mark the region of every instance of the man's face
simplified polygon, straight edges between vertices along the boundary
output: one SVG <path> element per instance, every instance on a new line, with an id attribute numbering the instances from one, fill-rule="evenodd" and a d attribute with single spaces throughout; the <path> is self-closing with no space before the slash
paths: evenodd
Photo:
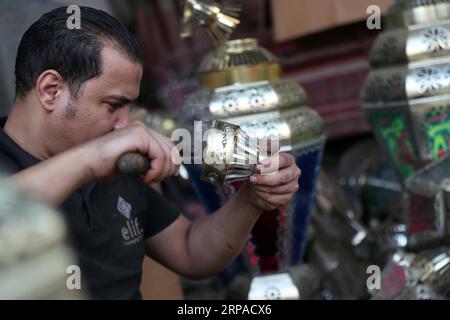
<path id="1" fill-rule="evenodd" d="M 71 98 L 68 89 L 64 100 L 67 102 L 64 108 L 60 108 L 56 114 L 56 128 L 59 137 L 56 149 L 52 153 L 58 153 L 80 144 L 109 133 L 114 130 L 121 128 L 129 124 L 129 104 L 138 98 L 140 83 L 143 73 L 142 66 L 133 62 L 119 51 L 111 47 L 105 47 L 101 54 L 103 72 L 99 77 L 86 81 L 82 86 L 76 98 Z"/>

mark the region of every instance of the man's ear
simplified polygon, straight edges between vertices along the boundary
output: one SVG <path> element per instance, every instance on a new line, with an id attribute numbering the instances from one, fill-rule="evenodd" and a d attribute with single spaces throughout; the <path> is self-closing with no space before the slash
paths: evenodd
<path id="1" fill-rule="evenodd" d="M 54 70 L 47 70 L 41 73 L 36 82 L 36 90 L 37 96 L 43 107 L 49 112 L 53 111 L 59 98 L 60 100 L 63 95 L 63 90 L 66 86 L 66 82 L 60 74 L 60 73 Z"/>

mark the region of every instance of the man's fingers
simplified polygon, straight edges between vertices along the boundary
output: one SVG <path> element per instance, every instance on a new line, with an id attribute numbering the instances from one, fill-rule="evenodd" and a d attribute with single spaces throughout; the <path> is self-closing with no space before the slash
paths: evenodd
<path id="1" fill-rule="evenodd" d="M 261 152 L 265 154 L 273 154 L 271 155 L 278 153 L 280 149 L 280 141 L 279 137 L 271 137 L 273 138 L 258 139 L 259 143 L 258 145 L 260 152 Z"/>
<path id="2" fill-rule="evenodd" d="M 256 185 L 273 187 L 287 184 L 295 180 L 298 180 L 301 174 L 301 170 L 297 166 L 291 165 L 290 167 L 282 169 L 278 173 L 271 175 L 254 175 L 250 178 L 250 182 Z"/>
<path id="3" fill-rule="evenodd" d="M 147 183 L 154 182 L 158 182 L 163 180 L 168 177 L 173 175 L 177 172 L 179 165 L 172 161 L 172 157 L 173 145 L 171 141 L 167 138 L 159 134 L 148 129 L 148 135 L 150 139 L 150 143 L 149 150 L 148 154 L 152 161 L 151 168 L 145 176 L 144 181 Z"/>
<path id="4" fill-rule="evenodd" d="M 170 158 L 171 170 L 171 175 L 174 175 L 178 173 L 180 165 L 181 165 L 181 157 L 178 150 L 175 146 L 173 142 L 167 137 L 163 136 L 167 145 Z"/>
<path id="5" fill-rule="evenodd" d="M 280 195 L 291 194 L 296 192 L 299 190 L 299 186 L 298 181 L 294 181 L 288 184 L 274 187 L 262 186 L 256 185 L 254 186 L 255 190 L 269 194 L 275 194 Z"/>
<path id="6" fill-rule="evenodd" d="M 181 157 L 180 157 L 178 152 L 174 152 L 175 147 L 171 140 L 163 135 L 159 135 L 158 138 L 167 156 L 167 164 L 165 176 L 170 176 L 175 175 L 178 171 L 179 167 L 181 163 Z"/>
<path id="7" fill-rule="evenodd" d="M 291 166 L 294 162 L 295 164 L 295 160 L 292 155 L 285 153 L 278 153 L 265 160 L 258 165 L 257 166 L 257 170 L 259 170 L 261 174 L 267 175 L 276 173 L 277 172 L 282 169 Z"/>
<path id="8" fill-rule="evenodd" d="M 151 163 L 151 168 L 145 175 L 144 180 L 146 184 L 149 184 L 156 181 L 160 181 L 162 176 L 162 174 L 161 174 L 164 170 L 164 165 L 165 167 L 164 161 L 163 159 L 159 157 L 160 158 L 153 159 Z"/>
<path id="9" fill-rule="evenodd" d="M 151 160 L 151 168 L 146 174 L 144 179 L 146 183 L 162 180 L 165 170 L 166 172 L 167 161 L 167 157 L 166 152 L 160 142 L 156 138 L 151 136 L 149 132 L 149 135 L 151 138 L 149 147 L 148 156 Z"/>
<path id="10" fill-rule="evenodd" d="M 173 170 L 172 169 L 171 152 L 171 148 L 163 138 L 163 137 L 156 134 L 155 134 L 154 138 L 159 142 L 161 149 L 162 153 L 163 153 L 162 157 L 164 160 L 164 166 L 163 171 L 160 175 L 164 177 L 170 176 Z"/>

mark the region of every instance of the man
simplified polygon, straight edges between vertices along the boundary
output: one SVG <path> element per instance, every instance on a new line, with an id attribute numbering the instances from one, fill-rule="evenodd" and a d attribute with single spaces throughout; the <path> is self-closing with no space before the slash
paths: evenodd
<path id="1" fill-rule="evenodd" d="M 81 7 L 81 29 L 69 30 L 66 25 L 68 15 L 65 8 L 59 8 L 45 15 L 28 29 L 19 46 L 16 64 L 16 99 L 9 117 L 1 123 L 0 140 L 0 164 L 15 173 L 10 179 L 45 202 L 62 208 L 80 258 L 81 274 L 93 298 L 112 299 L 127 299 L 140 298 L 139 287 L 142 263 L 145 253 L 179 274 L 196 279 L 208 277 L 221 271 L 239 254 L 260 214 L 287 202 L 297 190 L 300 173 L 291 155 L 283 154 L 266 162 L 266 167 L 277 158 L 280 170 L 274 175 L 255 175 L 215 214 L 191 223 L 147 185 L 164 179 L 176 173 L 179 167 L 171 160 L 172 142 L 140 123 L 129 124 L 129 104 L 137 98 L 142 74 L 142 59 L 137 41 L 117 20 L 102 11 Z M 119 157 L 127 152 L 139 152 L 151 158 L 151 168 L 143 178 L 120 176 L 116 170 L 116 163 Z"/>

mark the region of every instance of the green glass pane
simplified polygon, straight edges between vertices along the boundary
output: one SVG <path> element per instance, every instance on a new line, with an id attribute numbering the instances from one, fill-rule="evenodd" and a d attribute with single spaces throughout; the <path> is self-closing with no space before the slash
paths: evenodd
<path id="1" fill-rule="evenodd" d="M 390 111 L 391 112 L 378 113 L 372 116 L 371 122 L 374 129 L 378 134 L 387 149 L 392 160 L 401 177 L 406 178 L 410 176 L 415 170 L 418 157 L 415 151 L 413 141 L 413 136 L 409 128 L 407 120 L 404 114 Z"/>
<path id="2" fill-rule="evenodd" d="M 431 113 L 425 114 L 423 125 L 424 125 L 426 134 L 428 140 L 427 145 L 431 150 L 433 158 L 436 159 L 442 158 L 449 154 L 450 138 L 450 114 L 447 112 L 443 112 L 439 113 Z"/>

